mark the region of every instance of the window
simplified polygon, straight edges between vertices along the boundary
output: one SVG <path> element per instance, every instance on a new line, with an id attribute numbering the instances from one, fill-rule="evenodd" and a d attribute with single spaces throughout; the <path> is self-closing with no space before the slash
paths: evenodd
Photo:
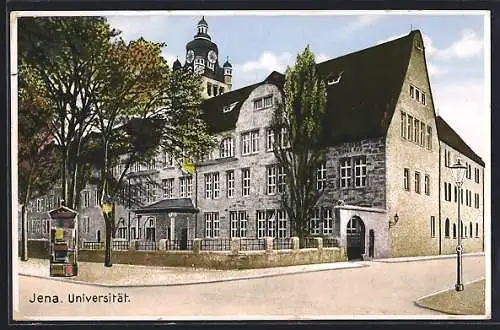
<path id="1" fill-rule="evenodd" d="M 242 155 L 247 155 L 253 153 L 257 153 L 259 150 L 259 132 L 260 131 L 257 130 L 249 132 L 241 134 L 242 148 Z"/>
<path id="2" fill-rule="evenodd" d="M 276 224 L 276 214 L 275 210 L 268 210 L 266 211 L 267 227 L 267 236 L 270 237 L 275 237 L 276 232 L 275 228 Z"/>
<path id="3" fill-rule="evenodd" d="M 309 223 L 309 230 L 310 234 L 315 235 L 321 234 L 320 233 L 321 230 L 320 225 L 320 210 L 319 208 L 315 208 L 312 213 Z"/>
<path id="4" fill-rule="evenodd" d="M 152 203 L 156 201 L 156 191 L 155 184 L 153 183 L 146 183 L 145 186 L 146 199 L 147 203 Z"/>
<path id="5" fill-rule="evenodd" d="M 207 82 L 207 92 L 208 96 L 211 96 L 212 94 L 212 84 L 209 82 Z"/>
<path id="6" fill-rule="evenodd" d="M 406 139 L 407 135 L 407 132 L 406 127 L 407 129 L 406 122 L 406 113 L 402 112 L 401 113 L 401 137 L 405 139 Z"/>
<path id="7" fill-rule="evenodd" d="M 450 236 L 450 222 L 448 218 L 445 221 L 445 227 L 444 234 L 445 238 L 449 238 Z"/>
<path id="8" fill-rule="evenodd" d="M 271 167 L 267 167 L 267 193 L 268 195 L 272 195 L 276 194 L 276 166 L 269 166 Z"/>
<path id="9" fill-rule="evenodd" d="M 180 197 L 191 197 L 192 195 L 192 181 L 193 181 L 191 176 L 185 176 L 187 177 L 182 177 L 179 179 L 180 183 Z"/>
<path id="10" fill-rule="evenodd" d="M 410 85 L 410 98 L 413 99 L 422 104 L 425 105 L 426 103 L 425 93 L 419 89 L 415 87 Z"/>
<path id="11" fill-rule="evenodd" d="M 425 175 L 424 182 L 424 191 L 426 195 L 430 195 L 430 177 L 429 175 Z"/>
<path id="12" fill-rule="evenodd" d="M 231 170 L 226 172 L 226 187 L 227 197 L 230 198 L 234 197 L 235 182 L 234 171 L 235 170 Z"/>
<path id="13" fill-rule="evenodd" d="M 205 198 L 208 199 L 216 199 L 220 197 L 219 172 L 216 172 L 212 173 L 208 173 L 204 175 L 205 181 Z"/>
<path id="14" fill-rule="evenodd" d="M 230 137 L 226 137 L 228 138 L 224 138 L 221 142 L 219 150 L 219 157 L 222 158 L 226 158 L 233 157 L 234 155 L 234 146 L 233 139 Z"/>
<path id="15" fill-rule="evenodd" d="M 410 93 L 410 97 L 413 99 L 415 96 L 415 87 L 410 85 L 409 91 Z"/>
<path id="16" fill-rule="evenodd" d="M 414 118 L 414 142 L 417 142 L 415 143 L 420 144 L 420 121 L 418 119 Z"/>
<path id="17" fill-rule="evenodd" d="M 214 63 L 208 62 L 207 63 L 207 67 L 212 70 L 214 70 Z"/>
<path id="18" fill-rule="evenodd" d="M 457 200 L 457 188 L 455 185 L 454 190 L 454 201 L 456 204 Z"/>
<path id="19" fill-rule="evenodd" d="M 412 141 L 414 140 L 413 133 L 413 117 L 409 115 L 407 115 L 407 124 L 408 140 Z"/>
<path id="20" fill-rule="evenodd" d="M 265 211 L 259 210 L 258 210 L 256 214 L 257 228 L 257 238 L 264 238 L 266 235 L 266 215 Z"/>
<path id="21" fill-rule="evenodd" d="M 90 206 L 90 191 L 83 191 L 82 194 L 83 195 L 82 202 L 82 207 L 85 208 L 89 208 Z M 37 206 L 37 212 L 38 210 L 38 204 Z"/>
<path id="22" fill-rule="evenodd" d="M 476 193 L 474 195 L 474 204 L 475 208 L 479 208 L 480 206 L 479 195 L 480 194 Z"/>
<path id="23" fill-rule="evenodd" d="M 164 167 L 170 167 L 174 166 L 174 159 L 169 153 L 165 152 L 163 154 L 163 161 Z"/>
<path id="24" fill-rule="evenodd" d="M 426 103 L 426 97 L 425 93 L 422 92 L 421 97 L 421 102 L 424 106 Z"/>
<path id="25" fill-rule="evenodd" d="M 245 196 L 249 196 L 250 194 L 250 185 L 251 181 L 250 174 L 250 169 L 242 169 L 242 195 Z"/>
<path id="26" fill-rule="evenodd" d="M 83 231 L 84 233 L 88 233 L 90 230 L 90 220 L 88 216 L 83 216 L 82 219 L 82 223 Z"/>
<path id="27" fill-rule="evenodd" d="M 453 224 L 453 237 L 454 239 L 457 238 L 457 231 L 456 224 Z"/>
<path id="28" fill-rule="evenodd" d="M 469 234 L 472 239 L 473 236 L 473 226 L 472 222 L 470 222 L 469 227 Z"/>
<path id="29" fill-rule="evenodd" d="M 475 168 L 475 182 L 478 183 L 480 182 L 480 170 L 477 168 Z"/>
<path id="30" fill-rule="evenodd" d="M 270 128 L 269 127 L 266 131 L 266 150 L 269 151 L 273 151 L 274 149 L 274 140 L 275 138 L 274 129 Z"/>
<path id="31" fill-rule="evenodd" d="M 127 227 L 125 223 L 125 219 L 121 217 L 118 223 L 117 234 L 117 238 L 123 239 L 127 238 Z"/>
<path id="32" fill-rule="evenodd" d="M 164 179 L 163 182 L 163 186 L 164 198 L 167 199 L 173 198 L 174 194 L 173 193 L 174 179 L 172 178 L 168 179 Z"/>
<path id="33" fill-rule="evenodd" d="M 156 168 L 156 160 L 157 159 L 153 158 L 149 160 L 147 164 L 148 168 L 148 170 L 155 170 Z"/>
<path id="34" fill-rule="evenodd" d="M 351 161 L 350 157 L 345 159 L 341 160 L 340 165 L 340 184 L 341 188 L 346 188 L 351 186 L 352 168 Z"/>
<path id="35" fill-rule="evenodd" d="M 431 237 L 436 237 L 436 225 L 435 216 L 431 216 L 431 224 L 430 222 L 431 230 Z"/>
<path id="36" fill-rule="evenodd" d="M 425 123 L 421 122 L 420 133 L 420 144 L 422 147 L 425 146 L 426 140 L 425 141 L 426 131 L 426 127 Z"/>
<path id="37" fill-rule="evenodd" d="M 356 188 L 363 187 L 367 186 L 366 185 L 366 158 L 364 157 L 356 157 L 358 158 L 354 158 L 354 164 L 355 172 L 354 170 L 355 186 Z"/>
<path id="38" fill-rule="evenodd" d="M 462 206 L 464 202 L 463 195 L 463 189 L 460 189 L 460 199 Z M 451 184 L 450 185 L 451 187 Z"/>
<path id="39" fill-rule="evenodd" d="M 326 162 L 323 162 L 317 170 L 316 181 L 317 186 L 317 190 L 321 190 L 325 189 L 327 180 L 326 175 Z"/>
<path id="40" fill-rule="evenodd" d="M 323 234 L 325 235 L 329 235 L 333 234 L 333 209 L 329 208 L 323 208 Z"/>
<path id="41" fill-rule="evenodd" d="M 255 99 L 254 102 L 254 110 L 259 110 L 271 107 L 273 104 L 273 98 L 272 94 L 267 96 Z"/>
<path id="42" fill-rule="evenodd" d="M 287 215 L 286 211 L 282 210 L 278 210 L 277 212 L 278 230 L 278 238 L 283 238 L 287 237 Z"/>
<path id="43" fill-rule="evenodd" d="M 238 237 L 242 238 L 246 238 L 247 234 L 247 216 L 246 211 L 230 211 L 230 228 L 231 238 Z"/>
<path id="44" fill-rule="evenodd" d="M 475 230 L 475 237 L 479 237 L 479 225 L 476 221 Z"/>
<path id="45" fill-rule="evenodd" d="M 208 238 L 219 238 L 220 232 L 219 212 L 207 212 L 204 214 L 205 222 L 205 237 Z"/>
<path id="46" fill-rule="evenodd" d="M 156 222 L 154 217 L 149 217 L 147 221 L 146 222 L 145 232 L 146 238 L 145 236 L 146 241 L 156 241 L 156 227 Z"/>
<path id="47" fill-rule="evenodd" d="M 415 192 L 420 194 L 421 193 L 420 186 L 420 174 L 419 172 L 415 172 L 414 182 Z"/>
<path id="48" fill-rule="evenodd" d="M 277 174 L 278 188 L 278 192 L 281 193 L 285 192 L 286 184 L 286 175 L 285 168 L 282 166 L 278 166 L 277 169 Z"/>
<path id="49" fill-rule="evenodd" d="M 447 166 L 448 166 L 448 154 L 446 150 L 444 150 L 444 165 Z"/>
<path id="50" fill-rule="evenodd" d="M 410 169 L 406 168 L 404 170 L 404 189 L 408 191 L 410 190 L 409 177 L 409 170 Z"/>
<path id="51" fill-rule="evenodd" d="M 427 126 L 427 149 L 432 149 L 432 128 L 431 126 Z"/>

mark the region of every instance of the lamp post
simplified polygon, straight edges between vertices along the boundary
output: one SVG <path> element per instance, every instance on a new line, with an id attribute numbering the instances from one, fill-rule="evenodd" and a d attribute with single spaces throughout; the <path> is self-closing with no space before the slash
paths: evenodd
<path id="1" fill-rule="evenodd" d="M 464 291 L 464 286 L 462 280 L 462 257 L 463 247 L 461 243 L 462 229 L 462 225 L 460 215 L 460 205 L 462 200 L 461 196 L 461 187 L 463 183 L 464 176 L 467 168 L 461 162 L 458 158 L 457 161 L 454 165 L 450 167 L 453 173 L 453 175 L 458 192 L 458 230 L 456 251 L 457 253 L 457 281 L 455 287 L 455 291 Z"/>
<path id="2" fill-rule="evenodd" d="M 106 267 L 110 267 L 112 266 L 111 257 L 111 252 L 112 246 L 107 246 L 108 240 L 109 235 L 110 235 L 109 231 L 110 231 L 112 226 L 109 224 L 107 219 L 105 219 L 106 229 L 105 235 L 106 239 L 105 254 L 105 265 Z M 106 217 L 112 212 L 113 208 L 113 202 L 110 196 L 105 196 L 103 199 L 102 206 L 102 210 Z"/>

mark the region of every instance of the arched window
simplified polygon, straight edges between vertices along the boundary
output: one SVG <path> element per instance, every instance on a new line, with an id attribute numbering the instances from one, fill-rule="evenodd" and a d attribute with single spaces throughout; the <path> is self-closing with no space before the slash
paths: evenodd
<path id="1" fill-rule="evenodd" d="M 462 239 L 464 236 L 464 228 L 463 223 L 464 222 L 460 221 L 460 235 Z"/>
<path id="2" fill-rule="evenodd" d="M 148 217 L 145 224 L 145 229 L 146 241 L 155 241 L 156 239 L 155 231 L 156 227 L 156 222 L 154 217 Z"/>
<path id="3" fill-rule="evenodd" d="M 122 216 L 119 220 L 118 224 L 117 237 L 118 238 L 125 239 L 126 237 L 127 231 L 127 227 L 125 223 L 125 220 Z"/>
<path id="4" fill-rule="evenodd" d="M 210 97 L 212 94 L 212 84 L 209 82 L 207 82 L 207 93 Z"/>
<path id="5" fill-rule="evenodd" d="M 450 223 L 448 217 L 445 221 L 445 237 L 448 238 L 450 237 Z"/>
<path id="6" fill-rule="evenodd" d="M 233 138 L 231 137 L 227 137 L 222 140 L 219 148 L 220 158 L 224 158 L 233 157 L 234 155 L 234 145 Z"/>
<path id="7" fill-rule="evenodd" d="M 456 224 L 453 224 L 453 238 L 456 238 L 457 236 L 457 231 Z"/>

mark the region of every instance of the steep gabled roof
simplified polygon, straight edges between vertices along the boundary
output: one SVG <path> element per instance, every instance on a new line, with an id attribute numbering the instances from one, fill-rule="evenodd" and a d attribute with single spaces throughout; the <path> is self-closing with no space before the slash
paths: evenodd
<path id="1" fill-rule="evenodd" d="M 341 79 L 335 84 L 327 85 L 327 119 L 325 123 L 329 127 L 324 138 L 326 144 L 330 145 L 343 141 L 350 141 L 373 137 L 385 136 L 389 124 L 395 109 L 396 103 L 401 90 L 409 62 L 414 37 L 420 31 L 412 31 L 406 36 L 356 52 L 317 64 L 318 73 L 326 80 Z M 264 83 L 273 83 L 282 89 L 284 82 L 284 75 L 274 71 L 263 81 L 204 101 L 203 107 L 205 113 L 204 118 L 207 122 L 212 133 L 216 133 L 234 129 L 237 121 L 241 105 L 253 89 Z M 239 102 L 231 112 L 223 113 L 222 109 L 224 105 L 228 105 L 234 102 Z"/>
<path id="2" fill-rule="evenodd" d="M 134 210 L 135 213 L 142 214 L 165 213 L 171 212 L 186 213 L 197 213 L 198 211 L 193 205 L 192 199 L 188 198 L 179 198 L 175 199 L 165 199 L 144 207 Z"/>
<path id="3" fill-rule="evenodd" d="M 202 118 L 208 125 L 208 129 L 210 133 L 218 133 L 234 129 L 239 116 L 240 109 L 243 103 L 254 89 L 262 84 L 271 83 L 278 85 L 283 85 L 282 77 L 284 76 L 276 72 L 272 72 L 264 81 L 251 85 L 216 96 L 203 101 L 202 105 L 203 111 Z M 224 106 L 227 106 L 236 103 L 230 112 L 223 112 Z"/>
<path id="4" fill-rule="evenodd" d="M 438 116 L 436 118 L 436 123 L 438 135 L 439 140 L 443 141 L 443 142 L 452 147 L 467 157 L 471 159 L 480 165 L 484 167 L 485 164 L 481 157 L 476 154 L 463 140 L 449 125 L 442 117 Z"/>

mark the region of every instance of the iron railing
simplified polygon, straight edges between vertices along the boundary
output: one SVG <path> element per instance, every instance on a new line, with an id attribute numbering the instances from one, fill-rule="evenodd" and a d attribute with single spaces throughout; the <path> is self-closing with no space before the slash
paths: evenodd
<path id="1" fill-rule="evenodd" d="M 158 249 L 157 242 L 155 241 L 137 241 L 136 244 L 136 250 L 142 250 L 153 251 Z"/>
<path id="2" fill-rule="evenodd" d="M 98 250 L 103 250 L 104 248 L 104 242 L 91 242 L 87 241 L 82 243 L 82 247 L 83 249 Z"/>
<path id="3" fill-rule="evenodd" d="M 335 247 L 339 247 L 338 239 L 336 238 L 324 238 L 323 241 L 323 247 L 328 248 Z"/>
<path id="4" fill-rule="evenodd" d="M 275 238 L 273 241 L 273 249 L 276 250 L 288 249 L 292 249 L 292 242 L 291 238 Z"/>
<path id="5" fill-rule="evenodd" d="M 213 239 L 215 240 L 209 239 L 205 239 L 201 241 L 201 247 L 200 245 L 201 250 L 210 251 L 227 251 L 231 250 L 231 240 L 229 239 Z"/>
<path id="6" fill-rule="evenodd" d="M 302 245 L 301 243 L 301 248 L 317 248 L 317 243 L 314 237 L 305 237 L 303 240 Z"/>
<path id="7" fill-rule="evenodd" d="M 240 250 L 243 251 L 250 251 L 265 250 L 265 239 L 241 239 L 240 242 Z"/>
<path id="8" fill-rule="evenodd" d="M 114 241 L 113 240 L 112 245 L 113 250 L 128 250 L 129 248 L 129 242 L 127 241 Z"/>
<path id="9" fill-rule="evenodd" d="M 182 240 L 169 240 L 167 241 L 166 242 L 166 250 L 192 250 L 193 246 L 193 241 L 191 240 L 184 241 Z"/>

